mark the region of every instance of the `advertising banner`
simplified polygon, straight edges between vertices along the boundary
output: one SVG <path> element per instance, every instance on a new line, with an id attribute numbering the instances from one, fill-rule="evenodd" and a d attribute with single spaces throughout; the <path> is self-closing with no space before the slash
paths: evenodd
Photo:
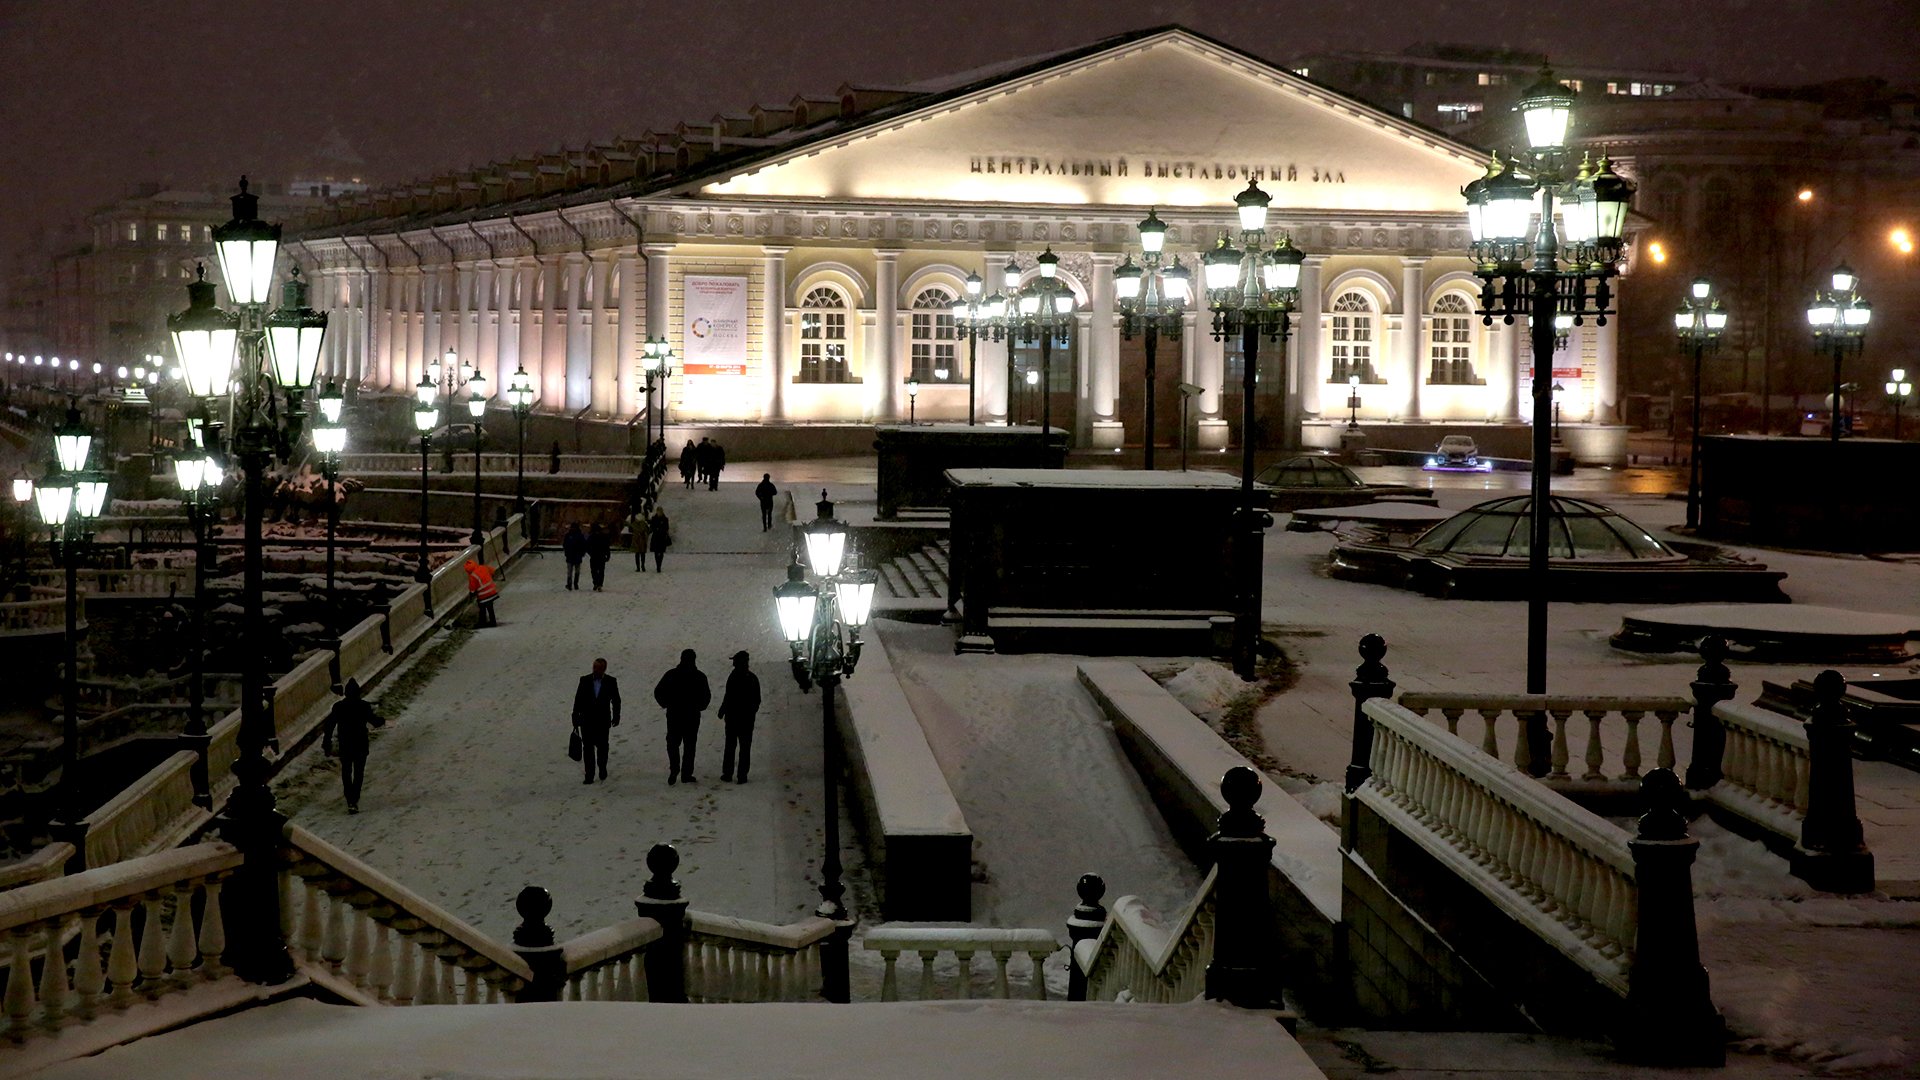
<path id="1" fill-rule="evenodd" d="M 684 353 L 682 371 L 687 376 L 725 375 L 742 376 L 746 375 L 747 345 L 748 282 L 745 276 L 689 276 L 684 277 L 683 328 Z"/>

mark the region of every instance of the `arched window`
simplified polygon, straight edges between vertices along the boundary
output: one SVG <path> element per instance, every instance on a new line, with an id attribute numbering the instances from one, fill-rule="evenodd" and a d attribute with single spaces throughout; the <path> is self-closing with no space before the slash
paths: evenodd
<path id="1" fill-rule="evenodd" d="M 1342 293 L 1335 301 L 1331 321 L 1332 367 L 1330 381 L 1345 384 L 1350 376 L 1358 375 L 1363 383 L 1378 382 L 1372 367 L 1375 319 L 1371 299 L 1359 290 Z"/>
<path id="2" fill-rule="evenodd" d="M 955 296 L 945 288 L 931 287 L 920 292 L 913 301 L 910 322 L 911 377 L 921 382 L 966 381 L 958 369 L 955 328 L 951 310 Z"/>
<path id="3" fill-rule="evenodd" d="M 1475 377 L 1472 361 L 1473 308 L 1465 297 L 1457 293 L 1447 293 L 1435 302 L 1430 324 L 1430 384 L 1474 385 L 1484 381 Z"/>
<path id="4" fill-rule="evenodd" d="M 1734 211 L 1734 195 L 1732 182 L 1724 176 L 1715 176 L 1708 179 L 1703 186 L 1700 209 L 1701 219 L 1698 226 L 1702 229 L 1718 232 L 1736 227 Z"/>
<path id="5" fill-rule="evenodd" d="M 1683 228 L 1684 198 L 1684 184 L 1680 178 L 1670 173 L 1663 173 L 1657 175 L 1641 189 L 1640 197 L 1646 214 L 1659 224 L 1669 229 Z"/>
<path id="6" fill-rule="evenodd" d="M 848 316 L 846 299 L 836 290 L 822 285 L 811 290 L 803 300 L 800 316 L 800 369 L 795 381 L 802 383 L 845 383 L 853 381 L 848 367 L 846 349 Z"/>

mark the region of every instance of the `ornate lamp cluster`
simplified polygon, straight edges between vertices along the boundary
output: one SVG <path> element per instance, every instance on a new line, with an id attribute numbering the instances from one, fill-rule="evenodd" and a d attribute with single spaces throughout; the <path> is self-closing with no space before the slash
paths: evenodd
<path id="1" fill-rule="evenodd" d="M 504 394 L 516 421 L 517 436 L 516 447 L 516 468 L 515 513 L 520 514 L 525 513 L 524 484 L 524 458 L 526 421 L 532 410 L 535 394 L 531 376 L 525 371 L 524 366 L 519 366 L 509 379 Z"/>
<path id="2" fill-rule="evenodd" d="M 996 294 L 987 299 L 991 340 L 998 342 L 1004 339 L 1040 345 L 1041 358 L 1040 370 L 1025 372 L 1026 384 L 1040 387 L 1042 432 L 1050 431 L 1051 409 L 1051 358 L 1054 339 L 1075 324 L 1077 301 L 1071 289 L 1057 275 L 1059 259 L 1048 246 L 1036 260 L 1037 275 L 1024 286 L 1020 283 L 1025 271 L 1011 258 L 1003 269 L 1004 296 Z M 1008 357 L 1008 387 L 1011 394 L 1015 373 L 1011 348 Z"/>
<path id="3" fill-rule="evenodd" d="M 1871 306 L 1859 292 L 1859 279 L 1844 261 L 1830 274 L 1828 290 L 1817 290 L 1807 310 L 1807 318 L 1817 344 L 1833 357 L 1832 409 L 1830 416 L 1830 441 L 1838 441 L 1842 427 L 1840 413 L 1843 394 L 1843 367 L 1846 357 L 1859 355 L 1864 349 L 1864 336 L 1871 319 Z"/>
<path id="4" fill-rule="evenodd" d="M 673 362 L 676 357 L 668 338 L 649 338 L 644 341 L 641 361 L 644 389 L 650 411 L 659 417 L 659 437 L 664 440 L 665 434 L 664 398 L 666 381 L 674 374 Z M 661 408 L 653 410 L 652 398 L 657 384 L 662 392 Z M 650 418 L 649 425 L 650 431 L 654 423 Z"/>
<path id="5" fill-rule="evenodd" d="M 951 306 L 950 312 L 957 331 L 964 331 L 969 344 L 967 376 L 968 392 L 968 423 L 971 427 L 975 422 L 976 399 L 977 344 L 981 330 L 990 327 L 993 317 L 1004 317 L 1006 298 L 997 292 L 992 297 L 982 298 L 984 282 L 978 274 L 969 272 L 963 283 L 964 296 Z M 947 371 L 943 368 L 935 367 L 935 377 L 943 382 L 947 379 Z"/>
<path id="6" fill-rule="evenodd" d="M 1689 295 L 1683 299 L 1674 316 L 1674 324 L 1682 351 L 1692 355 L 1692 402 L 1688 490 L 1686 523 L 1689 528 L 1698 527 L 1700 502 L 1699 467 L 1701 413 L 1701 365 L 1703 356 L 1717 351 L 1728 322 L 1728 314 L 1719 299 L 1713 296 L 1713 286 L 1705 277 L 1696 277 L 1690 286 Z"/>
<path id="7" fill-rule="evenodd" d="M 1141 244 L 1141 263 L 1135 264 L 1129 254 L 1113 272 L 1122 335 L 1130 341 L 1136 332 L 1144 332 L 1145 342 L 1143 468 L 1154 469 L 1157 343 L 1161 335 L 1177 341 L 1183 332 L 1185 313 L 1192 298 L 1190 273 L 1177 257 L 1165 254 L 1166 226 L 1150 208 L 1149 216 L 1137 226 Z"/>

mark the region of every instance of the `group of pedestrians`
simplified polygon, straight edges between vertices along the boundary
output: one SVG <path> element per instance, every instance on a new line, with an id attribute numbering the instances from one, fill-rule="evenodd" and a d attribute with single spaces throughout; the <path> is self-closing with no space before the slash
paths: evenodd
<path id="1" fill-rule="evenodd" d="M 606 567 L 616 538 L 615 533 L 596 522 L 586 531 L 575 521 L 562 536 L 561 546 L 566 568 L 566 590 L 577 590 L 580 586 L 582 563 L 588 567 L 592 591 L 603 591 Z M 645 554 L 652 553 L 655 572 L 661 572 L 665 553 L 672 543 L 671 523 L 663 508 L 656 505 L 649 516 L 636 506 L 627 519 L 637 571 L 645 571 Z"/>
<path id="2" fill-rule="evenodd" d="M 720 443 L 703 436 L 697 445 L 689 438 L 682 451 L 678 463 L 678 468 L 685 488 L 692 491 L 697 483 L 703 484 L 711 491 L 717 490 L 720 476 L 726 465 L 726 452 Z"/>
<path id="3" fill-rule="evenodd" d="M 664 712 L 669 770 L 667 784 L 696 783 L 695 759 L 701 716 L 713 699 L 707 676 L 697 666 L 695 649 L 683 649 L 679 663 L 664 674 L 654 688 L 654 699 Z M 621 702 L 617 679 L 607 673 L 607 660 L 598 657 L 589 674 L 581 677 L 576 688 L 571 717 L 573 736 L 578 740 L 585 784 L 606 780 L 609 732 L 620 724 Z M 750 669 L 749 653 L 736 651 L 717 714 L 725 725 L 721 780 L 746 784 L 751 763 L 751 747 L 760 698 L 759 681 Z"/>

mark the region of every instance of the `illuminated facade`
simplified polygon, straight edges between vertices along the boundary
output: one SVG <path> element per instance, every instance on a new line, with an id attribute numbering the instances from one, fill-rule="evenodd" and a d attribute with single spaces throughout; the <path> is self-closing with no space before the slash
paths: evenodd
<path id="1" fill-rule="evenodd" d="M 1347 415 L 1348 374 L 1361 375 L 1362 422 L 1519 422 L 1524 332 L 1479 320 L 1460 188 L 1485 170 L 1479 151 L 1179 28 L 1147 31 L 931 86 L 885 90 L 856 87 L 619 142 L 527 159 L 343 200 L 289 244 L 333 318 L 324 373 L 401 393 L 447 348 L 473 359 L 494 386 L 524 365 L 546 411 L 623 421 L 642 409 L 641 342 L 664 335 L 678 356 L 664 404 L 670 422 L 870 422 L 907 416 L 907 379 L 917 378 L 919 419 L 965 418 L 969 347 L 946 310 L 975 272 L 995 291 L 1010 260 L 1028 277 L 1049 247 L 1076 302 L 1076 325 L 1053 347 L 1052 415 L 1081 448 L 1138 445 L 1144 436 L 1144 349 L 1118 330 L 1113 268 L 1139 245 L 1135 226 L 1153 206 L 1168 226 L 1167 248 L 1198 274 L 1198 255 L 1234 222 L 1232 197 L 1253 179 L 1274 197 L 1269 232 L 1286 231 L 1309 257 L 1285 369 L 1263 349 L 1259 439 L 1322 441 Z M 1238 345 L 1213 341 L 1202 310 L 1159 356 L 1158 443 L 1179 443 L 1177 382 L 1201 385 L 1191 416 L 1194 447 L 1223 447 L 1240 439 Z M 985 423 L 1036 419 L 1038 346 L 978 340 L 977 415 Z M 1607 328 L 1582 326 L 1554 367 L 1567 372 L 1563 418 L 1579 423 L 1613 402 L 1613 341 Z"/>

